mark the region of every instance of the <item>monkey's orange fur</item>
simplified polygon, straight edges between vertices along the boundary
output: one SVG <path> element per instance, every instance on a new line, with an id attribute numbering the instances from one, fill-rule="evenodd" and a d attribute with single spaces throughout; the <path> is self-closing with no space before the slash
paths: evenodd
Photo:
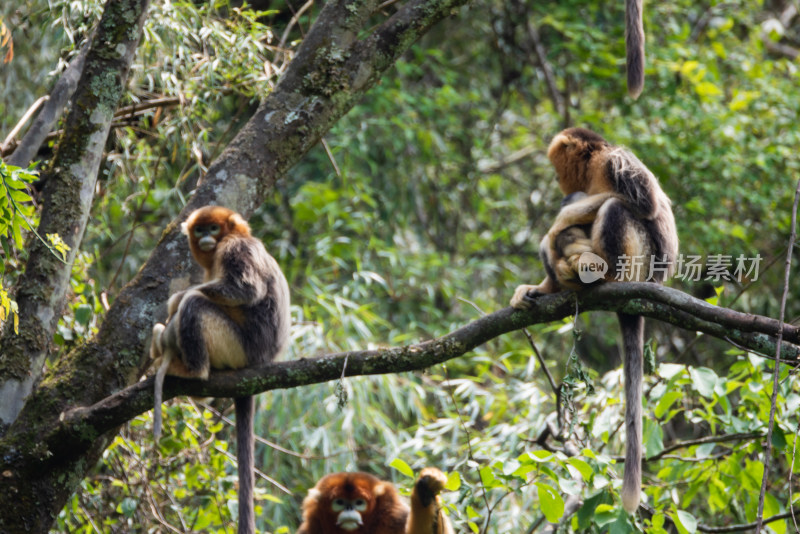
<path id="1" fill-rule="evenodd" d="M 421 473 L 412 491 L 410 508 L 402 499 L 393 485 L 366 473 L 338 473 L 325 476 L 309 492 L 303 503 L 303 522 L 296 534 L 453 534 L 453 529 L 447 517 L 441 509 L 441 502 L 438 495 L 444 487 L 447 478 L 436 468 L 426 468 Z M 341 507 L 356 503 L 363 509 L 360 513 L 361 524 L 356 527 L 348 524 L 348 530 L 337 525 Z"/>
<path id="2" fill-rule="evenodd" d="M 218 206 L 210 206 L 193 211 L 183 226 L 193 257 L 204 268 L 204 282 L 171 296 L 167 305 L 168 313 L 167 324 L 154 324 L 150 355 L 159 363 L 155 383 L 155 399 L 154 433 L 157 439 L 161 428 L 161 394 L 165 374 L 192 378 L 207 379 L 211 369 L 259 367 L 279 356 L 287 345 L 290 321 L 288 285 L 278 265 L 259 240 L 251 236 L 249 226 L 237 212 Z M 254 404 L 252 396 L 235 398 L 239 479 L 239 534 L 253 534 L 255 530 L 253 504 L 254 471 L 253 444 L 253 418 Z"/>

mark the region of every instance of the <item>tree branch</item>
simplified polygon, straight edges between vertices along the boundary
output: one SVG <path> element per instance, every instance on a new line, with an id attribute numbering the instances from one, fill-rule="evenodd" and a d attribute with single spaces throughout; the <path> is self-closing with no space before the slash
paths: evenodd
<path id="1" fill-rule="evenodd" d="M 752 432 L 750 433 L 739 433 L 714 436 L 709 436 L 693 440 L 689 440 L 676 443 L 664 448 L 661 452 L 645 459 L 644 462 L 652 462 L 661 459 L 668 454 L 676 450 L 693 446 L 711 443 L 721 443 L 733 441 L 741 441 L 760 438 L 764 437 L 764 433 Z M 624 462 L 624 457 L 620 459 Z"/>
<path id="2" fill-rule="evenodd" d="M 21 167 L 27 167 L 34 158 L 42 144 L 47 138 L 51 130 L 61 116 L 68 101 L 74 94 L 83 70 L 88 49 L 90 45 L 91 39 L 84 44 L 79 52 L 72 60 L 59 78 L 49 96 L 47 103 L 38 115 L 22 139 L 15 147 L 8 160 L 9 164 Z"/>
<path id="3" fill-rule="evenodd" d="M 81 61 L 80 55 L 75 61 L 75 69 L 81 76 L 74 94 L 74 102 L 65 121 L 65 132 L 51 165 L 43 194 L 44 199 L 38 235 L 58 234 L 69 248 L 65 262 L 55 255 L 46 243 L 33 238 L 28 245 L 29 255 L 23 275 L 19 279 L 16 297 L 19 310 L 19 335 L 7 327 L 0 342 L 0 428 L 16 420 L 26 398 L 41 375 L 44 361 L 63 308 L 75 257 L 79 249 L 91 208 L 101 159 L 113 115 L 126 86 L 128 73 L 141 35 L 149 0 L 108 0 L 81 71 L 77 69 Z M 65 82 L 64 92 L 70 92 L 69 83 Z"/>
<path id="4" fill-rule="evenodd" d="M 701 532 L 714 533 L 719 533 L 738 532 L 754 530 L 757 526 L 757 522 L 754 522 L 746 524 L 740 524 L 717 527 L 714 527 L 701 524 L 697 526 L 697 530 Z M 780 514 L 777 514 L 763 520 L 762 523 L 767 524 L 776 521 L 788 518 L 792 516 L 792 511 L 788 511 Z"/>
<path id="5" fill-rule="evenodd" d="M 169 376 L 164 385 L 164 400 L 180 395 L 223 397 L 250 395 L 276 389 L 285 389 L 339 379 L 346 359 L 345 376 L 373 375 L 421 370 L 460 356 L 498 336 L 530 325 L 560 320 L 574 313 L 576 296 L 581 311 L 602 310 L 644 314 L 684 328 L 703 331 L 723 331 L 719 337 L 733 337 L 743 346 L 774 344 L 776 339 L 768 334 L 778 330 L 778 322 L 765 317 L 753 316 L 713 306 L 676 290 L 646 283 L 612 283 L 585 290 L 581 293 L 565 292 L 540 297 L 532 310 L 521 311 L 506 308 L 482 317 L 442 337 L 412 345 L 333 354 L 322 357 L 275 363 L 256 369 L 213 373 L 207 381 L 181 379 Z M 70 411 L 61 421 L 61 427 L 50 437 L 57 443 L 91 427 L 98 435 L 110 430 L 153 407 L 153 381 L 151 376 L 91 406 Z M 682 446 L 721 440 L 720 436 L 666 448 L 664 454 Z M 796 358 L 800 355 L 800 347 L 787 343 L 782 346 Z M 795 342 L 798 338 L 797 327 L 784 325 L 784 330 Z M 744 439 L 749 435 L 734 435 L 728 439 Z"/>

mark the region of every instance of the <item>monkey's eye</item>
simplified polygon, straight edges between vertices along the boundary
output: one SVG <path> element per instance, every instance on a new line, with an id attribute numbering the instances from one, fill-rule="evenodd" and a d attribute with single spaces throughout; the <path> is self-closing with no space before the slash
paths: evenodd
<path id="1" fill-rule="evenodd" d="M 344 510 L 345 508 L 345 501 L 342 499 L 335 499 L 332 504 L 332 509 L 334 512 L 338 512 Z"/>
<path id="2" fill-rule="evenodd" d="M 208 230 L 211 234 L 215 234 L 219 233 L 220 229 L 220 226 L 217 224 L 211 224 L 210 226 L 209 224 Z"/>
<path id="3" fill-rule="evenodd" d="M 363 499 L 358 499 L 354 501 L 354 506 L 355 510 L 361 512 L 365 511 L 367 507 L 367 502 Z"/>

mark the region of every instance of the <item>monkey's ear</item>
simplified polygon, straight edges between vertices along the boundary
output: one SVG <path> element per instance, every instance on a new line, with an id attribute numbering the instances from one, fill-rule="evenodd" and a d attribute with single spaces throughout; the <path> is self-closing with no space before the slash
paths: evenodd
<path id="1" fill-rule="evenodd" d="M 381 496 L 385 494 L 386 493 L 389 486 L 389 482 L 381 482 L 375 486 L 373 493 L 376 498 Z"/>
<path id="2" fill-rule="evenodd" d="M 317 501 L 319 500 L 322 494 L 321 494 L 320 490 L 315 487 L 311 488 L 308 492 L 307 499 Z"/>
<path id="3" fill-rule="evenodd" d="M 181 223 L 181 233 L 188 236 L 188 225 L 186 221 L 185 221 Z"/>
<path id="4" fill-rule="evenodd" d="M 228 219 L 229 226 L 231 230 L 236 230 L 241 233 L 249 235 L 250 233 L 250 228 L 248 223 L 237 212 L 232 212 Z"/>

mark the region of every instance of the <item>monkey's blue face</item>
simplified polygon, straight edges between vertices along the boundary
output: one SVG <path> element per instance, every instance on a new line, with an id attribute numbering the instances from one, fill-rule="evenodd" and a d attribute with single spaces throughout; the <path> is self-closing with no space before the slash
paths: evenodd
<path id="1" fill-rule="evenodd" d="M 207 252 L 213 250 L 216 246 L 221 229 L 220 225 L 213 223 L 214 224 L 202 225 L 198 225 L 193 229 L 194 237 L 197 241 L 199 247 L 202 251 Z"/>
<path id="2" fill-rule="evenodd" d="M 331 504 L 331 508 L 333 512 L 338 513 L 337 520 L 337 526 L 348 531 L 356 530 L 363 525 L 363 521 L 361 515 L 367 508 L 367 501 L 362 498 L 351 499 L 337 498 Z"/>

